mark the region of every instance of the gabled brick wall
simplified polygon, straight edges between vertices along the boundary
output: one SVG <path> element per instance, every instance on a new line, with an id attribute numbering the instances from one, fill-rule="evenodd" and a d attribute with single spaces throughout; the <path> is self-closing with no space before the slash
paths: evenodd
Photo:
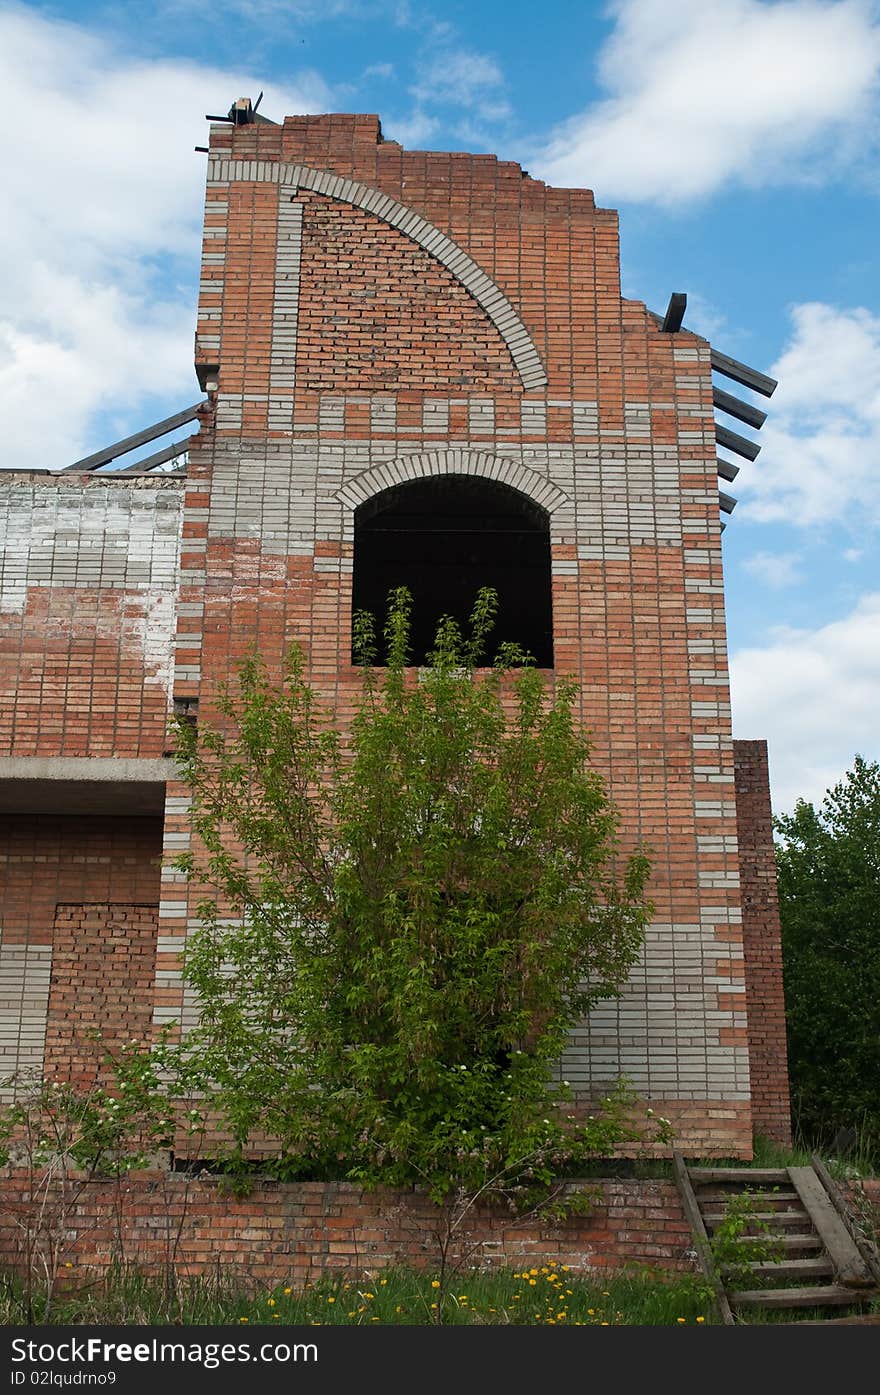
<path id="1" fill-rule="evenodd" d="M 386 489 L 428 476 L 476 476 L 505 484 L 547 517 L 551 562 L 554 672 L 575 677 L 597 767 L 621 812 L 623 849 L 649 848 L 655 918 L 625 992 L 574 1032 L 561 1067 L 585 1106 L 622 1074 L 676 1127 L 683 1152 L 749 1156 L 754 1122 L 780 1136 L 785 1116 L 781 991 L 767 879 L 769 830 L 754 780 L 734 781 L 709 344 L 690 332 L 663 334 L 643 304 L 621 298 L 617 219 L 585 190 L 553 189 L 494 156 L 404 150 L 382 138 L 376 117 L 335 115 L 211 130 L 195 361 L 210 394 L 184 480 L 10 477 L 1 491 L 10 525 L 0 608 L 0 735 L 10 756 L 155 758 L 165 752 L 171 700 L 198 704 L 199 721 L 216 718 L 215 692 L 255 644 L 276 674 L 291 639 L 306 644 L 311 679 L 344 721 L 355 707 L 359 680 L 349 661 L 355 510 Z M 74 1007 L 61 985 L 82 952 L 88 1012 L 115 1023 L 118 1004 L 136 1000 L 135 1036 L 148 1000 L 154 1024 L 194 1020 L 179 961 L 198 901 L 171 863 L 192 838 L 187 789 L 167 785 L 161 900 L 150 819 L 55 829 L 52 819 L 10 828 L 14 846 L 25 829 L 34 846 L 15 866 L 19 885 L 34 889 L 28 906 L 14 887 L 0 932 L 0 957 L 8 968 L 6 1059 L 42 1064 L 55 936 L 59 937 L 49 1055 L 62 1069 L 85 1070 Z M 102 851 L 101 876 L 70 879 L 66 858 L 81 836 Z M 137 907 L 122 952 L 97 965 L 121 903 Z M 150 910 L 159 901 L 152 989 L 146 993 Z M 139 847 L 133 863 L 117 850 L 129 835 Z"/>

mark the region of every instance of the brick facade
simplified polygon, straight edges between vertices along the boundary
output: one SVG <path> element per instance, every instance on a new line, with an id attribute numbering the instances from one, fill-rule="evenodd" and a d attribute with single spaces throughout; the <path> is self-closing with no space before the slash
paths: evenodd
<path id="1" fill-rule="evenodd" d="M 780 1031 L 772 918 L 744 926 L 730 712 L 709 344 L 691 332 L 662 333 L 642 303 L 621 299 L 616 213 L 596 207 L 590 191 L 552 189 L 495 157 L 406 151 L 382 138 L 375 116 L 329 116 L 211 130 L 195 361 L 209 396 L 184 480 L 14 476 L 2 483 L 12 522 L 0 611 L 0 713 L 5 692 L 7 749 L 12 756 L 161 758 L 170 701 L 198 702 L 199 720 L 212 720 L 215 691 L 255 642 L 275 672 L 291 639 L 306 643 L 311 680 L 343 716 L 352 710 L 359 682 L 349 659 L 355 510 L 391 487 L 424 478 L 474 476 L 504 484 L 548 520 L 552 590 L 554 671 L 576 677 L 596 763 L 622 813 L 625 844 L 650 848 L 656 913 L 641 959 L 619 1001 L 601 1006 L 573 1036 L 562 1067 L 585 1105 L 623 1072 L 651 1106 L 674 1121 L 684 1152 L 749 1156 L 754 1125 L 780 1132 L 785 1074 L 777 1046 L 769 1054 L 749 1012 Z M 33 993 L 18 984 L 7 1001 L 17 1040 L 33 1042 L 29 1062 L 42 1060 L 46 1011 L 56 1012 L 49 1057 L 61 1066 L 70 1007 L 60 973 L 76 978 L 97 1017 L 125 992 L 151 1003 L 154 1024 L 193 1020 L 180 975 L 180 953 L 195 919 L 195 898 L 169 863 L 191 840 L 187 789 L 167 783 L 161 893 L 152 857 L 157 823 L 147 818 L 133 864 L 108 851 L 102 890 L 52 874 L 23 919 L 3 920 L 1 953 L 32 957 Z M 750 812 L 738 830 L 766 893 L 766 827 Z M 150 906 L 158 907 L 153 990 L 143 996 Z M 124 904 L 122 941 L 103 967 L 94 958 Z M 743 785 L 751 801 L 759 773 Z M 80 1060 L 74 1033 L 67 1054 Z"/>
<path id="2" fill-rule="evenodd" d="M 792 1142 L 780 926 L 770 804 L 767 744 L 762 741 L 735 741 L 734 748 L 737 795 L 737 818 L 743 904 L 743 916 L 750 1059 L 752 1079 L 752 1108 L 755 1132 L 788 1146 Z"/>

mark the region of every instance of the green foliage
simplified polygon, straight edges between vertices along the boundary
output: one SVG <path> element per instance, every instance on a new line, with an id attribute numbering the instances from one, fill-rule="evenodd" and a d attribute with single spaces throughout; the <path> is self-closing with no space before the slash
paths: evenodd
<path id="1" fill-rule="evenodd" d="M 880 1145 L 880 854 L 880 765 L 857 756 L 851 771 L 826 796 L 820 808 L 799 800 L 793 814 L 774 821 L 783 842 L 777 853 L 790 1070 L 798 1132 L 826 1146 L 841 1127 L 859 1128 L 863 1144 Z"/>
<path id="2" fill-rule="evenodd" d="M 303 653 L 294 647 L 279 688 L 254 656 L 239 671 L 237 693 L 220 697 L 223 730 L 180 729 L 180 761 L 193 792 L 195 829 L 202 851 L 179 862 L 188 876 L 214 890 L 200 907 L 201 927 L 189 943 L 184 973 L 200 999 L 201 1020 L 175 1062 L 220 1112 L 242 1164 L 249 1139 L 268 1135 L 277 1145 L 271 1164 L 279 1177 L 334 1176 L 390 1185 L 422 1182 L 437 1202 L 501 1191 L 528 1206 L 563 1166 L 638 1138 L 627 1091 L 614 1091 L 597 1118 L 577 1121 L 567 1108 L 572 1092 L 554 1076 L 568 1030 L 599 1000 L 617 993 L 639 951 L 650 908 L 644 896 L 649 865 L 641 854 L 618 864 L 615 814 L 589 760 L 589 745 L 576 719 L 574 683 L 559 678 L 551 690 L 521 652 L 506 646 L 490 668 L 478 669 L 496 610 L 493 592 L 480 593 L 467 639 L 448 618 L 441 621 L 429 665 L 417 673 L 408 667 L 409 596 L 395 592 L 386 628 L 387 668 L 374 670 L 375 640 L 369 617 L 359 616 L 356 629 L 364 682 L 350 729 L 342 732 L 307 683 Z"/>
<path id="3" fill-rule="evenodd" d="M 159 1076 L 152 1054 L 133 1043 L 105 1065 L 106 1084 L 97 1080 L 89 1087 L 32 1076 L 13 1076 L 1 1082 L 12 1098 L 0 1111 L 0 1165 L 10 1164 L 24 1174 L 12 1213 L 16 1258 L 21 1277 L 16 1291 L 26 1322 L 49 1321 L 54 1311 L 58 1274 L 72 1265 L 64 1257 L 77 1226 L 78 1207 L 84 1190 L 95 1177 L 115 1178 L 119 1186 L 129 1171 L 150 1161 L 158 1151 L 170 1146 L 173 1124 L 167 1087 Z"/>
<path id="4" fill-rule="evenodd" d="M 143 1165 L 152 1154 L 171 1145 L 173 1126 L 166 1083 L 159 1079 L 157 1059 L 133 1042 L 108 1065 L 108 1081 L 85 1088 L 66 1082 L 33 1077 L 9 1077 L 2 1086 L 15 1096 L 0 1111 L 0 1165 L 26 1166 L 32 1173 L 42 1172 L 48 1178 L 71 1169 L 89 1176 L 121 1176 L 131 1169 Z"/>
<path id="5" fill-rule="evenodd" d="M 750 1268 L 753 1263 L 775 1262 L 781 1259 L 784 1252 L 779 1235 L 773 1231 L 769 1223 L 755 1216 L 756 1202 L 749 1190 L 731 1198 L 725 1203 L 723 1219 L 716 1226 L 709 1242 L 712 1258 L 726 1285 L 735 1289 L 752 1289 L 760 1287 L 765 1281 Z"/>

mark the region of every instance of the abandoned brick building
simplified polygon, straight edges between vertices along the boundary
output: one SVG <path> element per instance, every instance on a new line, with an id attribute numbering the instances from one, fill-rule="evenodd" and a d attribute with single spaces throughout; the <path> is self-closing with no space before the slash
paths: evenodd
<path id="1" fill-rule="evenodd" d="M 360 681 L 351 662 L 351 604 L 374 606 L 400 580 L 413 587 L 420 615 L 464 604 L 480 583 L 499 586 L 502 634 L 530 646 L 544 669 L 576 676 L 599 770 L 608 781 L 628 839 L 652 847 L 655 915 L 640 964 L 620 999 L 602 1008 L 572 1037 L 564 1072 L 586 1100 L 624 1072 L 647 1102 L 673 1122 L 683 1152 L 749 1156 L 755 1131 L 786 1140 L 789 1121 L 781 973 L 765 744 L 731 741 L 721 535 L 734 465 L 716 447 L 754 456 L 758 447 L 714 418 L 716 409 L 759 427 L 763 414 L 719 388 L 712 372 L 769 394 L 773 381 L 720 353 L 681 325 L 683 297 L 673 296 L 664 317 L 620 295 L 617 216 L 584 189 L 554 189 L 488 154 L 409 152 L 382 137 L 377 117 L 344 115 L 263 120 L 244 101 L 211 127 L 195 363 L 203 400 L 160 425 L 61 471 L 3 474 L 1 809 L 4 885 L 0 950 L 0 1063 L 4 1074 L 32 1069 L 71 1079 L 88 1072 L 93 1026 L 113 1040 L 147 1038 L 153 1025 L 189 1017 L 179 958 L 194 913 L 185 882 L 168 863 L 189 842 L 187 789 L 176 782 L 166 734 L 171 707 L 210 715 L 213 694 L 253 643 L 275 664 L 293 637 L 307 641 L 311 676 L 332 701 L 345 705 Z M 180 441 L 125 466 L 125 452 L 197 420 L 183 467 Z"/>

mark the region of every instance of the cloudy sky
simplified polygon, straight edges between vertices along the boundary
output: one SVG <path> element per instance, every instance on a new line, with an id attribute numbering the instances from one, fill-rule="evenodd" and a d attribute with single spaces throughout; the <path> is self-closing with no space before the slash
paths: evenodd
<path id="1" fill-rule="evenodd" d="M 816 799 L 850 767 L 854 753 L 880 758 L 880 163 L 880 0 L 557 0 L 536 7 L 517 0 L 210 0 L 6 4 L 0 0 L 0 72 L 7 124 L 0 274 L 0 409 L 3 421 L 3 467 L 59 467 L 199 398 L 191 357 L 204 170 L 205 113 L 225 112 L 235 97 L 265 93 L 261 110 L 271 117 L 328 110 L 379 112 L 385 134 L 411 147 L 494 152 L 554 184 L 592 187 L 600 204 L 620 208 L 624 293 L 662 311 L 672 290 L 688 292 L 686 325 L 710 337 L 715 347 L 779 378 L 756 463 L 744 465 L 733 489 L 740 501 L 724 538 L 735 735 L 769 739 L 774 807 L 788 810 L 798 796 Z"/>

